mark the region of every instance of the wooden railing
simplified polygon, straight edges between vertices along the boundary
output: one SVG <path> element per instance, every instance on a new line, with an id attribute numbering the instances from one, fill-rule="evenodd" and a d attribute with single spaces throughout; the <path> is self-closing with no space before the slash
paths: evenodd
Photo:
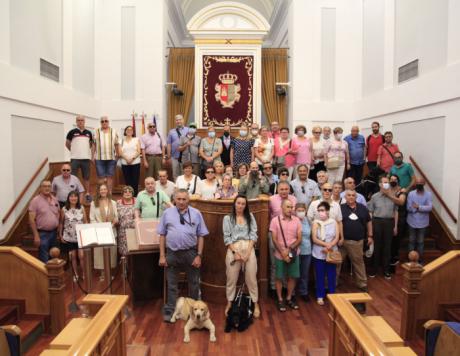
<path id="1" fill-rule="evenodd" d="M 64 269 L 65 261 L 58 258 L 52 258 L 45 264 L 18 247 L 11 247 L 0 247 L 0 269 L 2 272 L 2 278 L 0 278 L 0 299 L 5 299 L 24 300 L 25 304 L 25 314 L 43 315 L 49 319 L 50 332 L 56 334 L 65 326 L 65 307 L 64 292 L 65 286 Z M 59 250 L 52 251 L 52 256 L 57 257 L 59 254 Z"/>
<path id="2" fill-rule="evenodd" d="M 416 355 L 410 348 L 404 346 L 404 342 L 390 326 L 386 323 L 382 317 L 376 316 L 369 317 L 360 315 L 351 303 L 367 303 L 373 300 L 368 293 L 349 293 L 347 294 L 329 294 L 328 298 L 331 304 L 329 316 L 330 320 L 329 352 L 329 356 L 364 355 Z"/>
<path id="3" fill-rule="evenodd" d="M 404 270 L 403 281 L 403 301 L 400 334 L 403 339 L 408 340 L 414 338 L 417 334 L 423 336 L 423 323 L 432 319 L 443 319 L 441 304 L 449 304 L 460 303 L 460 284 L 458 281 L 458 275 L 460 268 L 460 251 L 456 251 L 450 251 L 423 267 L 416 262 L 416 256 L 412 258 L 412 261 L 402 265 Z"/>
<path id="4" fill-rule="evenodd" d="M 13 203 L 11 207 L 10 207 L 5 215 L 2 219 L 2 225 L 6 222 L 26 193 L 31 185 L 40 173 L 43 168 L 47 163 L 49 158 L 45 158 L 37 169 L 32 176 L 28 181 L 25 186 L 20 193 Z"/>
<path id="5" fill-rule="evenodd" d="M 126 355 L 126 340 L 124 322 L 123 308 L 127 302 L 129 296 L 119 295 L 101 295 L 89 294 L 83 299 L 82 304 L 83 308 L 87 307 L 89 312 L 88 318 L 76 318 L 71 320 L 68 324 L 41 355 L 46 356 L 71 355 L 121 355 Z"/>
<path id="6" fill-rule="evenodd" d="M 423 178 L 428 186 L 435 196 L 447 213 L 454 223 L 457 223 L 457 219 L 453 213 L 442 198 L 438 191 L 436 189 L 428 178 L 424 172 L 412 156 L 408 156 L 411 162 L 419 173 Z"/>

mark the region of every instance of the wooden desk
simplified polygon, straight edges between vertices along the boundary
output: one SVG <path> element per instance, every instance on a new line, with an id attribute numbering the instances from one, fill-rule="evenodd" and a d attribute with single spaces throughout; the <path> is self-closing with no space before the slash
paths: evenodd
<path id="1" fill-rule="evenodd" d="M 202 264 L 201 271 L 201 288 L 204 300 L 214 302 L 222 302 L 226 300 L 225 292 L 226 288 L 226 271 L 225 260 L 227 249 L 224 244 L 223 235 L 223 220 L 224 216 L 232 212 L 233 200 L 190 200 L 190 205 L 200 210 L 206 223 L 209 233 L 205 238 Z M 269 201 L 268 197 L 262 197 L 259 199 L 249 201 L 250 212 L 254 214 L 257 223 L 258 231 L 258 240 L 256 246 L 256 251 L 258 267 L 258 276 L 259 294 L 266 294 L 268 291 L 268 239 L 269 217 Z"/>
<path id="2" fill-rule="evenodd" d="M 49 349 L 60 350 L 68 350 L 76 341 L 80 339 L 91 322 L 91 318 L 75 318 L 70 321 L 62 331 L 53 339 L 49 345 Z"/>
<path id="3" fill-rule="evenodd" d="M 128 253 L 127 257 L 128 261 L 128 279 L 132 292 L 133 303 L 136 303 L 157 298 L 163 298 L 163 268 L 158 265 L 159 259 L 159 247 L 154 247 L 150 249 L 139 249 L 134 229 L 128 229 L 126 234 L 128 247 Z"/>

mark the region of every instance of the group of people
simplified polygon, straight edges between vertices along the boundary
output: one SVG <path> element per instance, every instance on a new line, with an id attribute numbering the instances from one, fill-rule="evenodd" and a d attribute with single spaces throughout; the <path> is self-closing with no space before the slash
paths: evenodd
<path id="1" fill-rule="evenodd" d="M 311 139 L 306 136 L 307 130 L 302 124 L 295 128 L 295 137 L 291 138 L 288 129 L 273 121 L 270 129 L 253 124 L 249 127 L 241 126 L 238 137 L 231 137 L 230 126 L 225 126 L 223 137 L 216 137 L 215 128 L 209 126 L 206 138 L 197 137 L 195 124 L 184 126 L 182 115 L 177 115 L 175 128 L 171 130 L 165 141 L 153 123 L 148 124 L 148 132 L 139 138 L 134 137 L 132 126 L 126 127 L 121 142 L 105 116 L 101 120 L 101 127 L 93 134 L 84 127 L 84 117 L 77 117 L 77 127 L 68 133 L 66 144 L 71 153 L 71 163 L 62 165 L 61 175 L 54 177 L 53 182 L 42 181 L 39 195 L 32 200 L 29 209 L 30 222 L 41 260 L 47 261 L 49 248 L 59 239 L 66 250 L 73 251 L 78 249 L 75 225 L 87 222 L 83 201 L 90 202 L 89 222 L 112 222 L 119 255 L 127 254 L 126 230 L 133 227 L 136 219 L 159 218 L 160 252 L 159 264 L 167 269 L 168 299 L 164 309 L 164 318 L 168 322 L 173 313 L 178 292 L 178 269 L 185 268 L 192 298 L 200 299 L 199 277 L 204 241 L 208 231 L 200 212 L 189 205 L 190 198 L 233 200 L 233 212 L 224 218 L 222 229 L 227 252 L 225 263 L 227 276 L 227 312 L 234 298 L 239 273 L 243 268 L 249 293 L 255 305 L 255 317 L 261 313 L 258 304 L 256 247 L 258 227 L 247 200 L 258 198 L 261 194 L 269 195 L 270 224 L 269 228 L 270 286 L 279 310 L 298 309 L 297 299 L 309 300 L 310 264 L 314 265 L 317 303 L 323 306 L 326 293 L 326 275 L 328 293 L 334 293 L 340 272 L 339 256 L 350 259 L 358 288 L 367 291 L 367 277 L 375 277 L 381 266 L 385 278 L 391 279 L 391 265 L 398 264 L 401 240 L 409 230 L 409 250 L 417 250 L 423 257 L 423 241 L 432 205 L 431 193 L 424 189 L 424 179 L 415 177 L 413 167 L 404 161 L 391 132 L 380 133 L 380 124 L 372 122 L 372 134 L 365 139 L 354 125 L 349 136 L 343 137 L 343 128 L 313 127 Z M 365 163 L 370 171 L 381 171 L 375 194 L 363 195 L 357 189 L 362 179 Z M 111 200 L 112 178 L 118 157 L 121 161 L 126 184 L 118 201 Z M 93 199 L 89 190 L 89 161 L 95 159 L 97 174 L 101 180 Z M 145 190 L 138 192 L 140 165 L 146 169 Z M 365 250 L 373 251 L 370 269 L 366 272 L 363 254 Z M 102 252 L 95 248 L 95 269 L 102 269 Z M 174 178 L 170 181 L 164 165 L 170 158 Z M 77 254 L 72 253 L 72 261 L 77 279 Z M 116 262 L 117 250 L 112 253 L 112 267 Z M 79 169 L 85 184 L 76 177 Z"/>

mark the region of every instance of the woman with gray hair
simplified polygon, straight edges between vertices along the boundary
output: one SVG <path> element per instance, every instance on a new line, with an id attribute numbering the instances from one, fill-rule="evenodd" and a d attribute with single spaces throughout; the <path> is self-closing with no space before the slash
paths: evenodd
<path id="1" fill-rule="evenodd" d="M 232 184 L 232 176 L 229 174 L 224 174 L 222 178 L 222 183 L 220 187 L 217 190 L 215 194 L 215 199 L 233 199 L 237 196 L 238 192 L 237 191 Z"/>

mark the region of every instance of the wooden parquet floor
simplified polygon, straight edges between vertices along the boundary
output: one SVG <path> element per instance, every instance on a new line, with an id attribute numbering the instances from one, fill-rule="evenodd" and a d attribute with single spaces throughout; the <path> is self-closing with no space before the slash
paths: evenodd
<path id="1" fill-rule="evenodd" d="M 163 323 L 161 314 L 162 300 L 156 299 L 141 306 L 131 307 L 132 317 L 127 320 L 126 327 L 128 344 L 146 344 L 151 345 L 151 355 L 212 355 L 227 356 L 260 355 L 264 356 L 279 355 L 306 355 L 309 348 L 318 348 L 328 344 L 329 332 L 328 306 L 318 306 L 314 300 L 314 296 L 311 292 L 312 301 L 308 303 L 299 300 L 300 310 L 283 313 L 278 312 L 272 300 L 267 297 L 261 298 L 261 317 L 253 323 L 248 330 L 242 333 L 235 331 L 231 333 L 224 333 L 224 305 L 210 304 L 211 317 L 216 327 L 217 343 L 209 343 L 209 332 L 196 330 L 191 332 L 191 341 L 188 345 L 182 342 L 184 321 L 180 321 L 175 324 Z M 381 275 L 369 280 L 369 292 L 373 299 L 372 303 L 368 306 L 367 315 L 382 315 L 395 331 L 399 332 L 400 325 L 402 293 L 401 289 L 402 275 L 402 270 L 399 266 L 391 281 L 387 281 Z M 357 292 L 348 272 L 343 271 L 341 282 L 336 292 Z M 28 352 L 27 356 L 38 355 L 54 337 L 45 334 Z M 409 344 L 418 355 L 423 355 L 423 340 L 417 339 Z M 114 286 L 114 293 L 121 293 L 121 282 L 116 278 Z M 68 283 L 66 297 L 69 304 L 71 300 L 71 294 L 70 283 Z M 69 313 L 68 318 L 79 316 L 78 314 L 73 315 Z M 83 295 L 78 291 L 78 299 Z"/>

